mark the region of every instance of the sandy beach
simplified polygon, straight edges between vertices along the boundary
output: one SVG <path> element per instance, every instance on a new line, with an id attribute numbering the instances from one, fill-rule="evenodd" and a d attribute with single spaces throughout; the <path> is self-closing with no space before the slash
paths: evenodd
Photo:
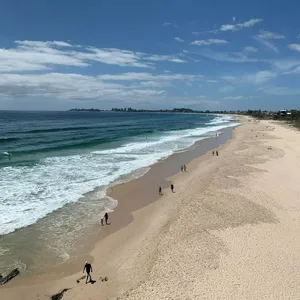
<path id="1" fill-rule="evenodd" d="M 171 177 L 162 184 L 164 195 L 158 199 L 157 191 L 153 192 L 153 186 L 149 184 L 149 190 L 138 180 L 114 187 L 109 195 L 119 200 L 118 211 L 110 216 L 112 223 L 117 223 L 115 216 L 122 213 L 122 203 L 130 203 L 129 197 L 139 204 L 134 211 L 117 226 L 107 226 L 99 234 L 96 245 L 90 254 L 73 263 L 69 263 L 48 276 L 19 278 L 0 288 L 0 299 L 11 300 L 47 299 L 64 289 L 68 289 L 63 296 L 63 300 L 72 299 L 216 299 L 299 299 L 300 289 L 300 201 L 299 174 L 300 162 L 299 132 L 283 124 L 270 121 L 257 122 L 252 120 L 244 119 L 243 124 L 233 130 L 233 138 L 218 148 L 220 156 L 212 156 L 211 151 L 197 158 L 193 158 L 187 165 L 187 172 L 168 171 Z M 84 279 L 77 284 L 76 279 L 82 276 L 82 267 L 86 259 L 92 262 L 94 284 L 85 284 Z M 156 185 L 158 174 L 165 175 L 161 169 L 150 171 L 140 180 L 146 180 Z M 169 186 L 171 182 L 175 185 L 175 193 L 171 192 Z M 100 277 L 108 276 L 108 281 L 102 282 Z"/>

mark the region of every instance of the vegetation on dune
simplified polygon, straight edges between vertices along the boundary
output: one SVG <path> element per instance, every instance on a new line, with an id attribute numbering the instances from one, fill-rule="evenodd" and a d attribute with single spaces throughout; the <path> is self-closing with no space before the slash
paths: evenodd
<path id="1" fill-rule="evenodd" d="M 257 110 L 248 110 L 246 114 L 254 117 L 258 119 L 271 119 L 275 120 L 284 121 L 299 129 L 300 131 L 300 110 L 294 110 L 286 111 L 288 110 L 283 110 L 276 112 L 272 112 Z"/>

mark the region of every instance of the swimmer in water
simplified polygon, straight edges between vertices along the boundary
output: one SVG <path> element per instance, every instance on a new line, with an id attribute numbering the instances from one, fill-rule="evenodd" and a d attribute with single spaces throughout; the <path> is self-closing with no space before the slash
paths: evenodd
<path id="1" fill-rule="evenodd" d="M 8 151 L 8 157 L 10 161 L 11 159 L 12 155 L 11 151 Z"/>

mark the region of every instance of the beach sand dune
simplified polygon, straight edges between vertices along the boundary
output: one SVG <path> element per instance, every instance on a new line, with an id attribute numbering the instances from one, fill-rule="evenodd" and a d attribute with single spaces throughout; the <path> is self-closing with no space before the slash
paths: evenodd
<path id="1" fill-rule="evenodd" d="M 161 199 L 133 213 L 134 221 L 100 241 L 92 252 L 95 284 L 75 283 L 80 273 L 55 281 L 49 281 L 42 284 L 31 283 L 31 293 L 28 287 L 17 286 L 0 289 L 0 298 L 5 300 L 22 299 L 46 299 L 65 288 L 72 288 L 64 294 L 63 299 L 139 299 L 300 299 L 300 140 L 297 131 L 270 121 L 250 122 L 246 120 L 243 125 L 235 129 L 231 140 L 219 148 L 219 157 L 213 156 L 209 153 L 194 160 L 187 165 L 188 172 L 178 174 L 171 178 L 175 186 L 176 193 L 171 193 L 168 188 Z M 101 282 L 100 276 L 108 276 L 108 282 Z M 274 131 L 265 126 L 275 127 Z"/>

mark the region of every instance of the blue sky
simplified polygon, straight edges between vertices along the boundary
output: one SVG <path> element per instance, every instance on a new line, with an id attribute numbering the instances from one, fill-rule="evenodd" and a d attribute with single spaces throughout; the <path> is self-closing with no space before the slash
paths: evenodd
<path id="1" fill-rule="evenodd" d="M 108 109 L 114 107 L 159 108 L 188 107 L 196 109 L 241 109 L 256 108 L 267 109 L 300 108 L 300 21 L 299 16 L 300 4 L 297 0 L 279 1 L 233 1 L 159 0 L 144 1 L 105 0 L 91 1 L 1 0 L 0 8 L 0 109 L 28 109 L 63 110 L 75 107 L 91 107 Z"/>

